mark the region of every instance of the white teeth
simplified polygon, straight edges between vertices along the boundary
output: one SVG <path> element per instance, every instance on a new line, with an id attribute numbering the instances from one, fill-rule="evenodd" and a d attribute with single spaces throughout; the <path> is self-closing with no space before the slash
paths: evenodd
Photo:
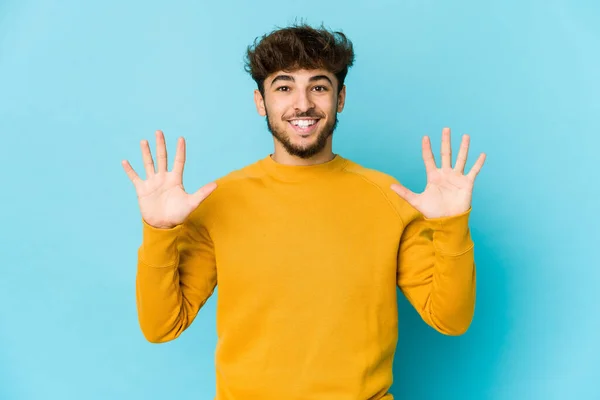
<path id="1" fill-rule="evenodd" d="M 290 122 L 294 125 L 304 128 L 313 125 L 318 121 L 314 120 L 294 120 Z"/>

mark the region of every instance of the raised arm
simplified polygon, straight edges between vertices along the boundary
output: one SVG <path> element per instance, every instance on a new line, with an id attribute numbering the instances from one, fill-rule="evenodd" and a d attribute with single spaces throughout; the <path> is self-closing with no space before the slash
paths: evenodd
<path id="1" fill-rule="evenodd" d="M 199 205 L 216 189 L 216 182 L 211 182 L 192 194 L 185 193 L 182 182 L 183 170 L 185 162 L 185 140 L 179 137 L 173 170 L 167 172 L 167 152 L 163 133 L 157 130 L 156 134 L 158 164 L 156 170 L 147 140 L 141 142 L 142 154 L 146 172 L 146 180 L 141 179 L 126 160 L 122 162 L 125 171 L 135 187 L 141 212 L 142 222 L 142 243 L 138 251 L 138 257 L 136 281 L 136 295 L 139 325 L 146 339 L 151 342 L 158 343 L 175 339 L 190 325 L 201 307 L 211 295 L 216 285 L 216 270 L 212 240 L 199 221 Z"/>
<path id="2" fill-rule="evenodd" d="M 403 293 L 425 322 L 439 332 L 448 335 L 459 335 L 465 333 L 470 325 L 474 312 L 476 293 L 476 270 L 474 260 L 474 245 L 469 232 L 468 223 L 469 211 L 453 217 L 429 219 L 419 215 L 406 226 L 401 240 L 398 261 L 397 283 Z"/>
<path id="3" fill-rule="evenodd" d="M 458 335 L 466 332 L 472 320 L 475 305 L 476 277 L 474 258 L 474 246 L 468 225 L 474 181 L 485 161 L 485 154 L 481 154 L 468 174 L 464 174 L 469 144 L 469 136 L 464 135 L 454 168 L 451 166 L 452 155 L 450 143 L 450 130 L 446 128 L 442 131 L 441 167 L 437 168 L 431 149 L 429 138 L 424 136 L 422 144 L 422 152 L 427 174 L 427 184 L 425 190 L 419 194 L 414 193 L 397 182 L 390 187 L 416 210 L 411 217 L 403 221 L 405 228 L 400 241 L 400 249 L 398 257 L 398 285 L 407 298 L 426 322 L 440 332 L 449 335 Z"/>

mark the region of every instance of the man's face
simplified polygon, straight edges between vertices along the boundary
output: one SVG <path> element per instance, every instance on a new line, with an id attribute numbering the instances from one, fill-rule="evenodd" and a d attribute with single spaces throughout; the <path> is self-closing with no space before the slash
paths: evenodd
<path id="1" fill-rule="evenodd" d="M 331 136 L 337 124 L 337 113 L 342 111 L 345 98 L 345 87 L 337 94 L 337 81 L 336 76 L 325 70 L 300 70 L 292 72 L 277 72 L 267 77 L 264 82 L 264 98 L 257 89 L 255 93 L 255 101 L 259 114 L 267 117 L 267 123 L 269 131 L 288 154 L 305 159 L 315 155 L 331 144 Z"/>

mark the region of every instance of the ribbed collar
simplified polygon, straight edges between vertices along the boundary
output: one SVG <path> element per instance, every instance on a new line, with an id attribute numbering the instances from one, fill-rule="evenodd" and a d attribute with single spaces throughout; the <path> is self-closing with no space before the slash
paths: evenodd
<path id="1" fill-rule="evenodd" d="M 289 165 L 278 163 L 269 155 L 259 161 L 259 165 L 270 175 L 279 180 L 293 182 L 308 180 L 316 178 L 321 178 L 333 172 L 341 170 L 348 161 L 337 153 L 332 160 L 323 163 L 311 165 Z"/>

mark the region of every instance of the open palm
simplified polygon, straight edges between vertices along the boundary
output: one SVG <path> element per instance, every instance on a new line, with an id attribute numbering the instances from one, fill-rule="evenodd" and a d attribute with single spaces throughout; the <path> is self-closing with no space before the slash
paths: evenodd
<path id="1" fill-rule="evenodd" d="M 476 177 L 483 165 L 486 156 L 483 152 L 478 158 L 469 173 L 464 174 L 469 145 L 469 135 L 463 136 L 456 162 L 453 169 L 452 164 L 452 154 L 450 142 L 450 128 L 444 128 L 442 134 L 441 159 L 441 167 L 437 168 L 432 151 L 429 137 L 425 136 L 422 142 L 422 152 L 427 175 L 427 185 L 422 193 L 416 194 L 400 184 L 394 184 L 390 187 L 401 197 L 414 207 L 427 218 L 449 217 L 463 213 L 470 208 L 474 183 Z"/>
<path id="2" fill-rule="evenodd" d="M 187 194 L 183 186 L 183 173 L 185 161 L 185 141 L 181 136 L 178 141 L 174 164 L 172 171 L 167 171 L 167 155 L 164 134 L 160 131 L 156 131 L 157 149 L 157 166 L 156 171 L 148 143 L 145 139 L 141 143 L 142 154 L 146 172 L 146 180 L 141 179 L 125 159 L 122 163 L 125 171 L 135 187 L 142 217 L 148 224 L 157 228 L 171 228 L 183 222 L 191 213 L 216 187 L 216 183 L 212 182 L 204 186 L 192 194 Z"/>

